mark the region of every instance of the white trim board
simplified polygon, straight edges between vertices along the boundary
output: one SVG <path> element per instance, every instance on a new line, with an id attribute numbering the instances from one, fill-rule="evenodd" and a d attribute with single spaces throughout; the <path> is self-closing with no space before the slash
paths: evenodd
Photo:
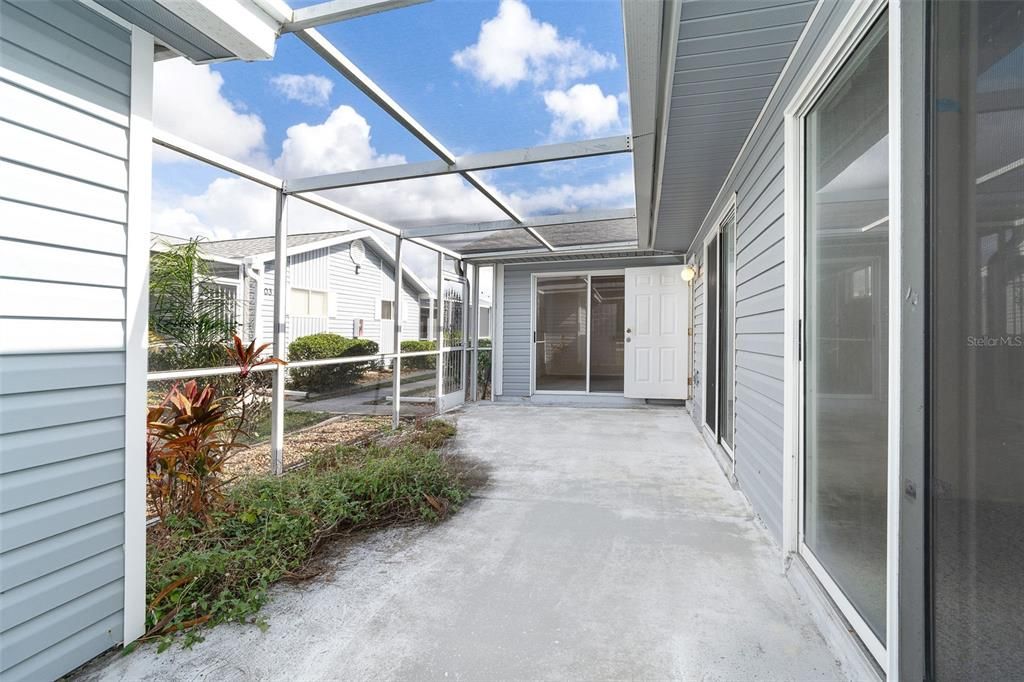
<path id="1" fill-rule="evenodd" d="M 716 296 L 716 361 L 718 365 L 716 372 L 716 423 L 714 431 L 706 423 L 708 395 L 704 394 L 702 404 L 702 424 L 718 447 L 724 451 L 732 463 L 732 475 L 735 476 L 735 446 L 736 422 L 735 418 L 736 384 L 735 360 L 736 354 L 736 319 L 735 315 L 736 299 L 736 242 L 738 230 L 738 207 L 737 194 L 734 192 L 730 201 L 722 210 L 713 226 L 704 237 L 702 253 L 705 272 L 708 262 L 706 249 L 713 238 L 718 237 L 716 273 L 717 271 Z M 733 228 L 731 236 L 734 256 L 731 283 L 733 301 L 732 348 L 732 357 L 728 359 L 733 368 L 732 377 L 732 391 L 734 407 L 732 418 L 732 447 L 722 442 L 720 434 L 721 420 L 721 405 L 719 400 L 721 387 L 721 371 L 722 363 L 719 354 L 721 347 L 722 320 L 721 316 L 722 246 L 721 234 L 722 226 L 731 213 L 733 217 Z M 704 283 L 704 321 L 702 327 L 703 342 L 702 373 L 702 388 L 706 387 L 708 348 L 707 336 L 708 332 L 709 309 L 707 304 L 709 287 L 705 276 Z"/>

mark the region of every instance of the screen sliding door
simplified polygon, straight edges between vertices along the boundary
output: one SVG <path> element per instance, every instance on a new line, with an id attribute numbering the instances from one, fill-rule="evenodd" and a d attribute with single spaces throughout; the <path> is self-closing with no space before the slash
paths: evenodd
<path id="1" fill-rule="evenodd" d="M 624 389 L 625 299 L 625 277 L 621 274 L 596 274 L 537 276 L 534 292 L 534 389 L 539 392 L 594 393 L 622 394 Z"/>
<path id="2" fill-rule="evenodd" d="M 825 88 L 804 117 L 803 336 L 802 553 L 878 660 L 883 659 L 886 633 L 887 415 L 889 193 L 888 150 L 888 55 L 887 22 L 883 14 Z"/>
<path id="3" fill-rule="evenodd" d="M 938 2 L 932 6 L 931 84 L 932 90 L 930 169 L 932 183 L 929 238 L 932 251 L 929 306 L 931 324 L 930 385 L 931 389 L 930 518 L 931 675 L 934 680 L 1009 680 L 1024 677 L 1024 3 L 982 0 L 968 3 Z"/>
<path id="4" fill-rule="evenodd" d="M 590 334 L 590 392 L 622 393 L 624 389 L 624 371 L 625 285 L 624 277 L 620 275 L 603 276 L 593 275 L 591 279 L 590 310 L 591 327 Z"/>
<path id="5" fill-rule="evenodd" d="M 535 388 L 539 391 L 585 392 L 587 388 L 589 318 L 589 284 L 587 276 L 569 276 L 565 277 L 538 278 L 534 297 L 536 302 L 534 352 Z"/>

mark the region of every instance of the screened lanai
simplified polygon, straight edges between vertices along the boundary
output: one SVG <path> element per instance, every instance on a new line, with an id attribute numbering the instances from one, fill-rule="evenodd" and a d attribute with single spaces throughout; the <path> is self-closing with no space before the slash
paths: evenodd
<path id="1" fill-rule="evenodd" d="M 513 172 L 541 172 L 568 182 L 592 160 L 615 156 L 649 167 L 651 146 L 641 142 L 641 159 L 632 159 L 638 137 L 634 132 L 457 155 L 379 84 L 344 52 L 316 27 L 386 10 L 403 11 L 407 0 L 366 3 L 322 3 L 280 13 L 293 19 L 281 25 L 281 35 L 293 34 L 304 45 L 309 57 L 321 60 L 420 143 L 427 159 L 312 175 L 273 173 L 161 129 L 154 129 L 155 154 L 171 154 L 243 181 L 273 216 L 273 231 L 254 239 L 200 242 L 200 257 L 223 271 L 227 255 L 237 264 L 238 279 L 217 280 L 220 289 L 235 287 L 227 297 L 241 342 L 270 343 L 264 353 L 288 364 L 259 364 L 250 371 L 258 378 L 258 436 L 249 450 L 276 473 L 301 462 L 300 443 L 316 440 L 316 431 L 336 439 L 338 427 L 363 417 L 398 425 L 402 419 L 444 412 L 468 400 L 493 399 L 493 337 L 498 332 L 494 308 L 498 264 L 669 255 L 667 251 L 638 250 L 637 204 L 607 208 L 584 208 L 566 212 L 518 209 L 500 183 Z M 369 187 L 399 196 L 405 182 L 450 175 L 488 201 L 500 219 L 456 222 L 433 220 L 428 216 L 388 222 L 346 204 L 352 190 Z M 151 398 L 186 380 L 221 381 L 239 372 L 224 357 L 207 365 L 193 360 L 154 361 L 168 345 L 151 336 L 149 383 Z M 327 332 L 377 342 L 308 358 L 292 345 L 302 332 Z M 351 305 L 352 326 L 317 321 L 316 310 Z M 172 29 L 152 16 L 148 30 L 182 51 Z M 368 268 L 379 268 L 384 287 L 379 291 L 358 284 Z M 646 97 L 657 84 L 633 69 L 629 82 Z M 311 235 L 304 228 L 312 212 L 332 230 Z M 341 292 L 320 294 L 314 281 L 321 275 L 331 288 L 344 276 Z M 632 128 L 650 112 L 643 106 L 633 108 Z M 154 234 L 154 249 L 169 247 Z M 320 253 L 325 265 L 315 274 Z M 199 64 L 204 57 L 184 53 Z M 417 273 L 408 267 L 415 257 Z M 426 253 L 433 261 L 424 267 Z"/>

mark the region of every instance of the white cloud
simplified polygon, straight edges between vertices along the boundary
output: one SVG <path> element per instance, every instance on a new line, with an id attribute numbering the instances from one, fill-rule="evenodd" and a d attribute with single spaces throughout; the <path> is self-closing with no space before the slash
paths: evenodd
<path id="1" fill-rule="evenodd" d="M 264 143 L 265 127 L 258 114 L 246 113 L 227 99 L 222 92 L 223 77 L 206 65 L 196 66 L 183 59 L 171 59 L 156 63 L 154 70 L 154 122 L 157 127 L 237 160 L 265 167 L 267 163 Z M 167 152 L 160 152 L 156 156 L 157 161 L 172 162 L 183 158 Z"/>
<path id="2" fill-rule="evenodd" d="M 556 28 L 551 24 L 533 19 L 529 7 L 520 0 L 501 0 L 497 16 L 482 23 L 477 42 L 455 53 L 451 59 L 456 66 L 470 72 L 478 79 L 492 87 L 510 89 L 525 80 L 538 85 L 552 81 L 556 87 L 563 87 L 571 80 L 582 78 L 595 71 L 614 68 L 617 64 L 615 56 L 609 53 L 601 53 L 572 38 L 560 37 Z"/>
<path id="3" fill-rule="evenodd" d="M 271 191 L 240 178 L 217 178 L 199 195 L 158 192 L 154 202 L 153 231 L 182 237 L 203 236 L 213 239 L 270 235 L 273 231 L 274 195 Z M 399 182 L 330 191 L 323 194 L 345 205 L 384 221 L 405 225 L 501 219 L 505 217 L 485 198 L 454 174 Z M 299 124 L 288 128 L 281 153 L 269 166 L 272 173 L 280 177 L 298 177 L 403 163 L 407 161 L 403 155 L 377 153 L 371 143 L 371 130 L 365 119 L 348 105 L 337 107 L 321 124 Z M 343 229 L 364 229 L 362 225 L 297 200 L 289 201 L 289 229 L 296 233 Z"/>
<path id="4" fill-rule="evenodd" d="M 622 208 L 634 206 L 634 185 L 631 171 L 625 171 L 603 181 L 585 185 L 564 184 L 545 188 L 537 191 L 513 193 L 510 197 L 514 206 L 520 211 L 528 215 L 567 213 L 596 208 Z"/>
<path id="5" fill-rule="evenodd" d="M 325 106 L 329 103 L 329 99 L 333 89 L 333 82 L 328 78 L 313 74 L 300 75 L 296 74 L 280 74 L 271 78 L 270 83 L 275 89 L 287 99 L 297 101 L 312 106 Z"/>
<path id="6" fill-rule="evenodd" d="M 619 101 L 615 95 L 605 95 L 597 84 L 575 84 L 567 90 L 550 90 L 544 93 L 544 101 L 547 109 L 553 116 L 551 131 L 553 137 L 562 138 L 577 134 L 591 136 L 620 126 Z"/>
<path id="7" fill-rule="evenodd" d="M 202 236 L 214 239 L 273 235 L 274 192 L 238 177 L 215 178 L 200 194 L 173 193 L 160 185 L 158 172 L 153 205 L 153 232 L 185 237 Z M 484 197 L 455 174 L 324 192 L 330 199 L 395 225 L 436 224 L 504 219 L 504 215 Z M 287 130 L 280 155 L 266 166 L 278 177 L 296 177 L 404 163 L 404 155 L 378 153 L 373 147 L 369 123 L 349 106 L 338 106 L 321 124 L 297 124 Z M 537 191 L 525 191 L 503 196 L 525 214 L 569 212 L 590 207 L 631 205 L 632 178 L 628 172 L 604 182 L 580 186 L 566 184 Z M 289 231 L 301 233 L 346 229 L 366 229 L 364 226 L 293 198 L 288 205 Z M 423 277 L 430 277 L 436 266 L 435 255 L 417 247 L 408 252 L 412 268 Z"/>

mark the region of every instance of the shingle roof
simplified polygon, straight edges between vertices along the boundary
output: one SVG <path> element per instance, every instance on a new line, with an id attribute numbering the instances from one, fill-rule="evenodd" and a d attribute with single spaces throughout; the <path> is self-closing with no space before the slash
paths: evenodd
<path id="1" fill-rule="evenodd" d="M 204 240 L 199 243 L 202 251 L 210 255 L 231 258 L 241 258 L 274 251 L 274 236 L 213 241 Z M 287 241 L 288 248 L 292 248 L 343 236 L 352 233 L 349 231 L 334 231 L 302 234 L 289 234 Z"/>

